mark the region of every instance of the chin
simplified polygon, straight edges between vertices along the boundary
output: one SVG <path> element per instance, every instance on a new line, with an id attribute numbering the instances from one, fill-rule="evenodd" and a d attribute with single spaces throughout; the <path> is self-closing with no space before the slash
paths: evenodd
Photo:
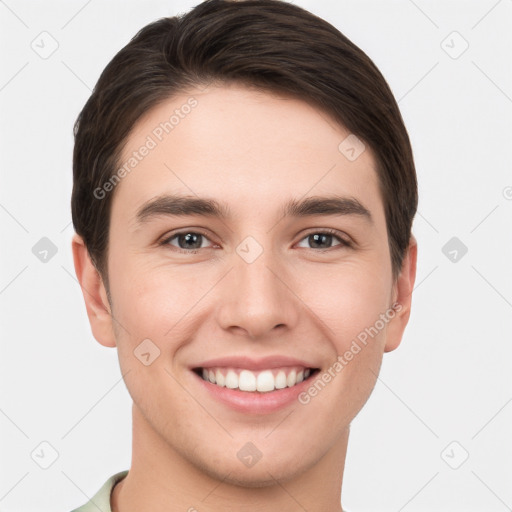
<path id="1" fill-rule="evenodd" d="M 263 488 L 268 487 L 275 486 L 277 478 L 273 478 L 267 473 L 266 477 L 263 475 L 256 477 L 247 474 L 247 478 L 243 478 L 240 474 L 234 476 L 230 475 L 226 478 L 225 478 L 223 482 L 234 486 L 246 488 Z"/>
<path id="2" fill-rule="evenodd" d="M 281 457 L 276 457 L 275 461 L 269 460 L 269 457 L 264 463 L 263 459 L 255 464 L 253 467 L 247 468 L 237 459 L 234 465 L 232 459 L 222 461 L 214 468 L 210 461 L 200 461 L 198 466 L 201 471 L 214 479 L 233 486 L 248 488 L 261 488 L 275 486 L 276 481 L 285 482 L 297 477 L 309 469 L 315 462 L 301 466 L 297 465 L 297 458 L 291 457 L 290 462 L 283 461 Z"/>

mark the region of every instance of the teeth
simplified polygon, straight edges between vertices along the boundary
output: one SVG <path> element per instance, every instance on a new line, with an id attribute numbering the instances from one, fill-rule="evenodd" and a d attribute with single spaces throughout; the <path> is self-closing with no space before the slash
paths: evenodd
<path id="1" fill-rule="evenodd" d="M 270 392 L 279 389 L 283 389 L 287 387 L 293 387 L 309 377 L 312 369 L 296 367 L 291 369 L 288 368 L 279 370 L 265 370 L 258 373 L 247 370 L 236 370 L 232 368 L 222 370 L 218 368 L 202 369 L 202 375 L 203 379 L 221 387 L 226 387 L 230 389 L 238 389 L 242 391 L 252 392 L 256 391 L 261 392 Z"/>
<path id="2" fill-rule="evenodd" d="M 222 387 L 225 386 L 225 378 L 223 374 L 217 369 L 215 373 L 215 383 L 218 385 Z"/>
<path id="3" fill-rule="evenodd" d="M 278 389 L 282 389 L 287 387 L 287 380 L 286 375 L 283 371 L 279 371 L 276 377 L 275 378 L 275 388 Z"/>
<path id="4" fill-rule="evenodd" d="M 256 378 L 254 374 L 250 371 L 246 370 L 241 370 L 239 377 L 239 384 L 238 386 L 241 391 L 256 391 Z"/>
<path id="5" fill-rule="evenodd" d="M 275 380 L 272 372 L 268 370 L 269 371 L 264 371 L 258 374 L 256 387 L 257 391 L 262 392 L 266 392 L 275 390 Z"/>
<path id="6" fill-rule="evenodd" d="M 296 384 L 296 372 L 297 371 L 293 370 L 288 374 L 287 379 L 287 386 L 290 387 L 291 387 Z"/>
<path id="7" fill-rule="evenodd" d="M 226 376 L 225 383 L 226 387 L 231 389 L 235 389 L 238 388 L 239 382 L 238 376 L 233 370 L 229 370 Z"/>

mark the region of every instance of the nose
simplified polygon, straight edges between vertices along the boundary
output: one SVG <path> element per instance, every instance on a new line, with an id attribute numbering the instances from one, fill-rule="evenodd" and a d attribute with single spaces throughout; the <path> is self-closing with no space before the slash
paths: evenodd
<path id="1" fill-rule="evenodd" d="M 282 263 L 273 258 L 270 250 L 262 253 L 256 260 L 249 263 L 235 253 L 233 259 L 233 267 L 223 281 L 223 290 L 218 309 L 218 322 L 222 328 L 237 334 L 242 334 L 253 340 L 266 340 L 279 335 L 286 329 L 292 329 L 297 323 L 300 313 L 300 302 L 293 290 L 293 283 L 289 273 L 283 268 Z"/>

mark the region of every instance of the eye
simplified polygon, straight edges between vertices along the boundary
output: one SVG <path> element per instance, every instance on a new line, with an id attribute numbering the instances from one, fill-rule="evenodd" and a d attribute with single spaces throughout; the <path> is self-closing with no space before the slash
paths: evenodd
<path id="1" fill-rule="evenodd" d="M 304 238 L 300 241 L 306 240 L 311 246 L 307 248 L 320 249 L 328 249 L 332 247 L 333 238 L 340 242 L 334 246 L 350 247 L 351 243 L 347 240 L 343 238 L 339 235 L 337 231 L 329 229 L 326 229 L 321 231 L 315 231 L 310 233 Z"/>
<path id="2" fill-rule="evenodd" d="M 173 234 L 165 238 L 159 245 L 166 246 L 171 246 L 179 252 L 190 254 L 194 254 L 198 253 L 200 249 L 210 248 L 214 245 L 204 245 L 204 242 L 209 239 L 206 235 L 200 232 L 190 231 L 182 231 Z M 329 229 L 325 229 L 320 231 L 314 231 L 305 236 L 299 243 L 305 240 L 311 246 L 305 248 L 318 249 L 322 249 L 326 250 L 336 246 L 343 247 L 351 247 L 352 245 L 350 241 L 342 237 L 336 230 Z M 337 239 L 337 244 L 331 245 Z"/>
<path id="3" fill-rule="evenodd" d="M 209 240 L 205 235 L 199 232 L 189 231 L 182 231 L 174 234 L 164 239 L 159 245 L 170 245 L 176 248 L 179 252 L 196 254 L 199 249 L 205 248 L 202 242 L 205 240 Z M 177 246 L 171 242 L 175 240 L 176 238 Z"/>

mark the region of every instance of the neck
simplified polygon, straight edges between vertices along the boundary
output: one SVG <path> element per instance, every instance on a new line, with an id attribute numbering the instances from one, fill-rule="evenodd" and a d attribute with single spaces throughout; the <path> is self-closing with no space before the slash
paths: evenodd
<path id="1" fill-rule="evenodd" d="M 133 409 L 133 429 L 132 462 L 128 475 L 115 487 L 111 498 L 112 512 L 220 512 L 228 509 L 242 511 L 261 512 L 275 510 L 286 512 L 305 510 L 309 512 L 341 512 L 341 488 L 349 433 L 347 428 L 337 442 L 315 464 L 286 480 L 275 480 L 262 487 L 247 487 L 230 483 L 228 474 L 223 479 L 207 473 L 186 459 L 154 431 L 135 405 Z"/>

